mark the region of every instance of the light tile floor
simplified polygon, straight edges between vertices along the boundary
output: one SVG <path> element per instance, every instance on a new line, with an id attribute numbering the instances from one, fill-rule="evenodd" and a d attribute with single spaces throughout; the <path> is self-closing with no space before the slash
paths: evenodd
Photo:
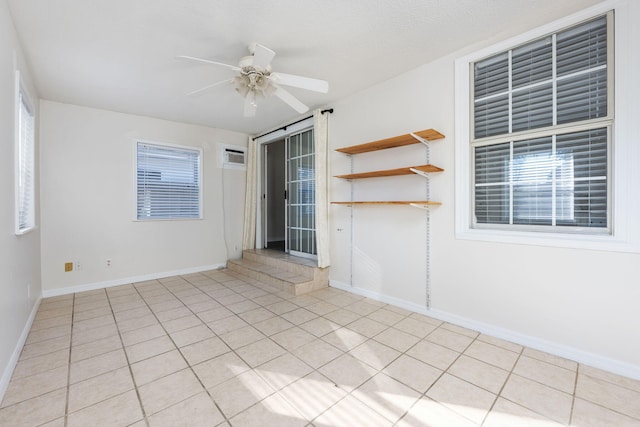
<path id="1" fill-rule="evenodd" d="M 580 426 L 640 426 L 640 382 L 618 376 L 333 288 L 295 297 L 225 270 L 219 270 L 51 298 L 43 300 L 0 409 L 0 426 L 350 426 Z"/>

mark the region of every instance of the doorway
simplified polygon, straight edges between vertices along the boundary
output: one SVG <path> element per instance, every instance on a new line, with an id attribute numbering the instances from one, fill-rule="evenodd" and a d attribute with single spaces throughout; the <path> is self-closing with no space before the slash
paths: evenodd
<path id="1" fill-rule="evenodd" d="M 289 135 L 283 139 L 263 144 L 262 152 L 264 173 L 263 178 L 263 248 L 281 250 L 292 255 L 308 258 L 317 259 L 315 219 L 315 149 L 312 128 Z"/>
<path id="2" fill-rule="evenodd" d="M 283 139 L 263 145 L 263 155 L 265 176 L 263 180 L 264 222 L 263 230 L 264 232 L 264 248 L 272 249 L 282 251 L 286 251 L 285 235 L 286 235 L 286 200 L 285 196 L 286 186 L 286 153 L 285 146 L 287 142 Z"/>

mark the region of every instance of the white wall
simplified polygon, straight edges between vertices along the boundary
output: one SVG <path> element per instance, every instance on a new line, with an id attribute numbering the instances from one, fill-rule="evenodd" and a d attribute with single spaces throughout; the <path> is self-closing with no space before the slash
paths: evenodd
<path id="1" fill-rule="evenodd" d="M 0 396 L 4 393 L 30 324 L 29 319 L 41 294 L 40 273 L 40 233 L 38 229 L 21 236 L 15 236 L 14 197 L 15 97 L 15 69 L 19 69 L 36 108 L 36 121 L 38 103 L 37 94 L 29 80 L 29 71 L 22 54 L 6 3 L 2 0 L 0 4 L 0 199 Z M 39 224 L 39 216 L 36 202 L 36 224 Z M 36 177 L 36 199 L 39 190 Z M 36 136 L 36 166 L 38 161 Z"/>
<path id="2" fill-rule="evenodd" d="M 247 136 L 239 133 L 47 101 L 41 101 L 41 138 L 42 282 L 45 296 L 120 283 L 142 278 L 223 266 L 228 258 L 239 257 L 241 252 L 245 174 L 244 170 L 222 169 L 217 166 L 217 143 L 246 146 Z M 203 149 L 203 183 L 204 199 L 202 220 L 167 221 L 135 221 L 135 187 L 134 183 L 135 143 L 137 139 L 198 147 Z M 80 263 L 82 269 L 64 273 L 64 262 Z M 106 259 L 112 259 L 111 267 L 106 266 Z"/>
<path id="3" fill-rule="evenodd" d="M 443 174 L 432 174 L 431 199 L 443 202 L 442 206 L 431 209 L 431 314 L 439 317 L 630 376 L 640 378 L 640 340 L 638 336 L 638 302 L 640 298 L 639 274 L 640 254 L 493 243 L 456 239 L 454 201 L 454 62 L 457 57 L 494 42 L 496 38 L 426 65 L 334 104 L 335 112 L 330 119 L 330 144 L 333 149 L 429 128 L 435 128 L 446 135 L 446 139 L 432 143 L 431 161 L 446 170 Z M 331 209 L 332 266 L 330 279 L 334 285 L 426 312 L 426 214 L 412 207 L 359 207 L 352 209 L 333 205 Z M 349 157 L 335 152 L 331 154 L 331 175 L 349 173 L 352 161 L 355 172 L 420 164 L 424 163 L 425 149 L 418 145 Z M 425 182 L 419 176 L 409 177 L 379 178 L 354 182 L 354 199 L 422 199 L 425 193 Z M 350 183 L 333 178 L 330 184 L 330 200 L 350 200 Z M 628 23 L 640 20 L 640 4 L 631 1 Z M 629 29 L 623 37 L 633 37 L 637 46 L 638 31 Z M 639 91 L 636 79 L 625 90 Z M 624 73 L 629 76 L 640 76 L 640 68 Z M 635 184 L 632 197 L 640 197 L 640 192 Z"/>

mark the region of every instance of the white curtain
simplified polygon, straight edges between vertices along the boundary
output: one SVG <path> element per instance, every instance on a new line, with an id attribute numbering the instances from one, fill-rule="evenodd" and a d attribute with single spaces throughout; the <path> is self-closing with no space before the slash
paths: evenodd
<path id="1" fill-rule="evenodd" d="M 243 250 L 256 248 L 256 232 L 257 210 L 257 166 L 258 142 L 249 137 L 248 143 L 247 164 L 244 217 L 243 232 L 243 242 L 242 246 Z"/>
<path id="2" fill-rule="evenodd" d="M 319 109 L 314 111 L 314 131 L 315 153 L 315 175 L 316 179 L 315 194 L 316 239 L 317 245 L 318 267 L 323 268 L 328 267 L 330 263 L 329 232 L 328 197 L 328 113 L 323 115 Z"/>

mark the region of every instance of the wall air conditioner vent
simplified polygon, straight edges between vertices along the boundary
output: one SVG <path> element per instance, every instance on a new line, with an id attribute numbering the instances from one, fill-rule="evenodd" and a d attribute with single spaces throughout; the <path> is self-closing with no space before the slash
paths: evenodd
<path id="1" fill-rule="evenodd" d="M 221 144 L 219 147 L 218 160 L 219 158 L 219 167 L 223 168 L 238 169 L 246 169 L 246 148 L 244 147 Z"/>
<path id="2" fill-rule="evenodd" d="M 225 157 L 224 162 L 236 165 L 244 165 L 245 163 L 245 155 L 244 151 L 235 150 L 229 149 L 225 149 Z"/>

